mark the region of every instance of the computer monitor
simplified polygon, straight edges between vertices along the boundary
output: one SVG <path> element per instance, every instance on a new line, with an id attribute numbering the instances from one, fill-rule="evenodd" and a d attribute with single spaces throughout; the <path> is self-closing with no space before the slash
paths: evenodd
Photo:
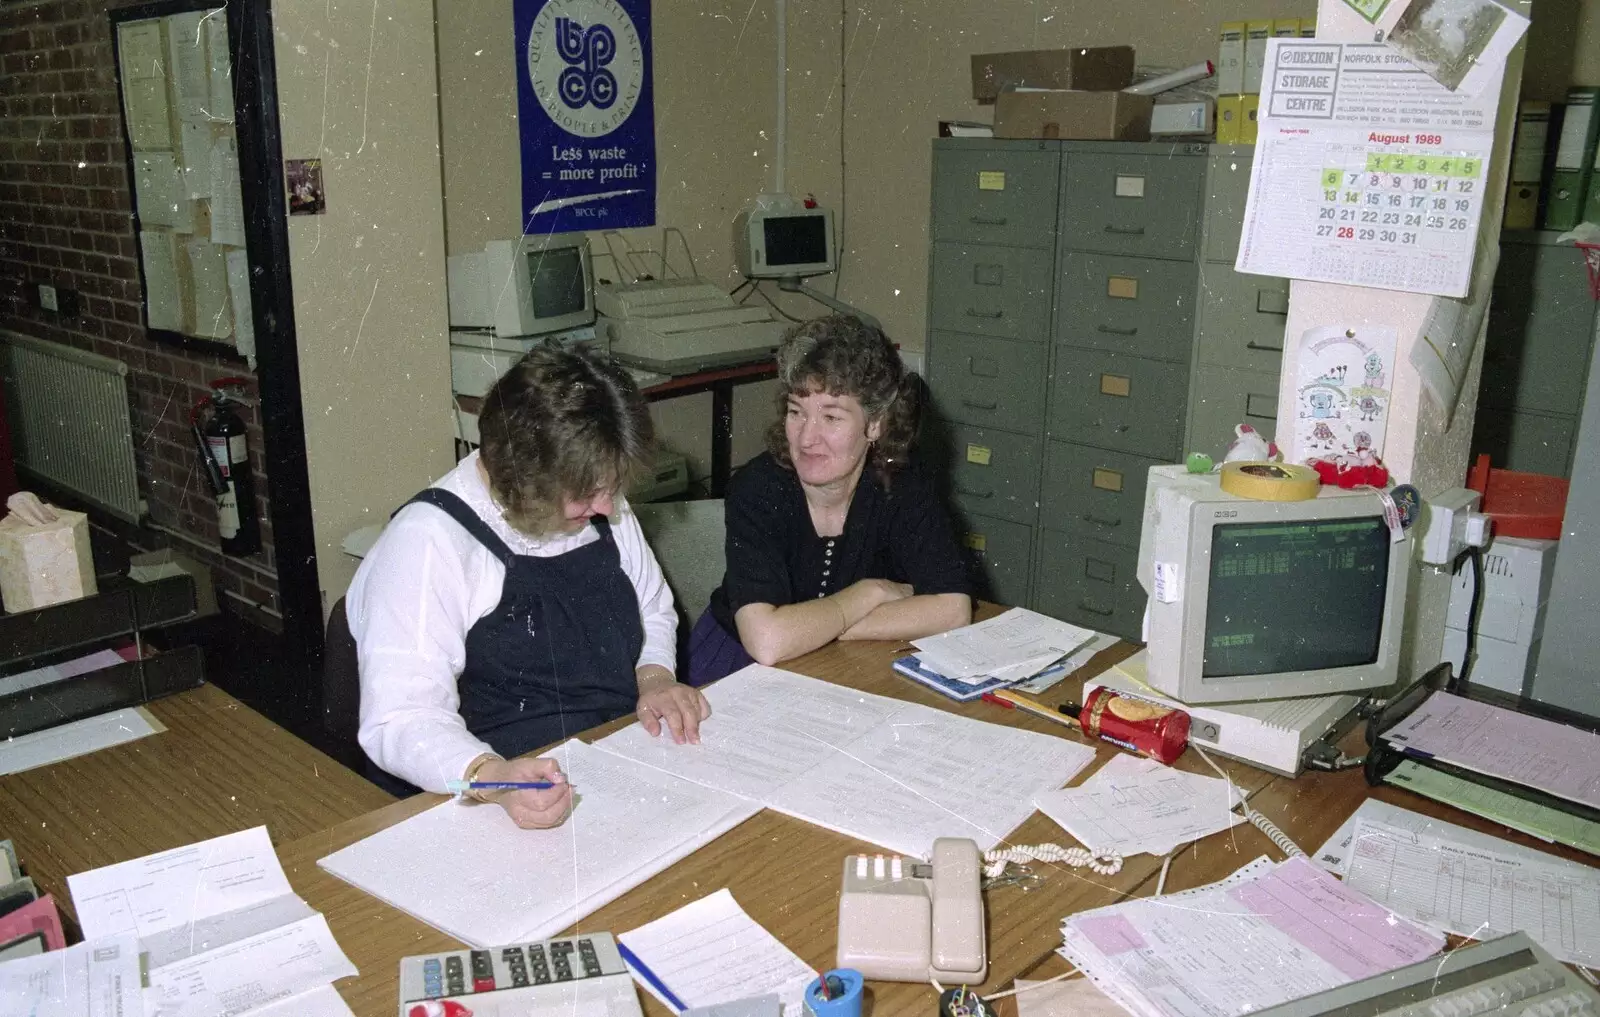
<path id="1" fill-rule="evenodd" d="M 807 208 L 797 203 L 789 207 L 763 207 L 759 204 L 741 212 L 735 220 L 734 243 L 736 262 L 740 271 L 748 278 L 799 278 L 826 274 L 836 269 L 834 225 L 831 211 L 821 208 Z"/>
<path id="2" fill-rule="evenodd" d="M 595 321 L 593 274 L 587 238 L 581 234 L 558 234 L 488 242 L 483 252 L 452 256 L 447 260 L 450 324 L 455 329 L 491 329 L 500 337 L 548 334 L 591 324 Z"/>
<path id="3" fill-rule="evenodd" d="M 1378 690 L 1396 682 L 1412 550 L 1409 538 L 1394 542 L 1376 493 L 1324 487 L 1315 499 L 1285 502 L 1248 499 L 1222 491 L 1218 474 L 1188 474 L 1183 466 L 1159 466 L 1150 469 L 1137 575 L 1149 596 L 1147 622 L 1148 681 L 1157 690 L 1185 703 L 1235 702 Z"/>

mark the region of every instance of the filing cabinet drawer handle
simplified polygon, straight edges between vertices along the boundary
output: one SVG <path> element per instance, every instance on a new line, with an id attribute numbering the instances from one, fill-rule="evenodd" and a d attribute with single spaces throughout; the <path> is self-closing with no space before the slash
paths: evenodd
<path id="1" fill-rule="evenodd" d="M 978 491 L 958 485 L 955 489 L 957 494 L 967 497 L 983 499 L 993 498 L 994 493 L 992 490 Z"/>
<path id="2" fill-rule="evenodd" d="M 1120 518 L 1106 518 L 1098 516 L 1092 513 L 1085 513 L 1081 515 L 1081 519 L 1086 522 L 1097 525 L 1109 527 L 1115 527 L 1120 525 Z"/>
<path id="3" fill-rule="evenodd" d="M 1102 324 L 1097 326 L 1097 331 L 1106 334 L 1125 336 L 1132 336 L 1136 335 L 1138 331 L 1137 327 L 1129 328 L 1119 328 Z"/>
<path id="4" fill-rule="evenodd" d="M 980 401 L 968 399 L 962 399 L 961 402 L 966 407 L 979 410 L 992 411 L 997 409 L 998 405 L 997 401 Z"/>
<path id="5" fill-rule="evenodd" d="M 1111 234 L 1133 236 L 1142 236 L 1145 232 L 1145 228 L 1141 226 L 1137 227 L 1122 227 L 1108 224 L 1104 228 L 1104 232 Z"/>
<path id="6" fill-rule="evenodd" d="M 1273 395 L 1266 395 L 1254 393 L 1246 393 L 1245 416 L 1266 420 L 1276 420 L 1277 414 L 1277 397 Z M 1260 411 L 1256 410 L 1259 405 Z"/>
<path id="7" fill-rule="evenodd" d="M 1114 614 L 1114 609 L 1107 609 L 1094 606 L 1087 598 L 1080 601 L 1080 608 L 1093 614 L 1101 616 L 1108 617 Z"/>
<path id="8" fill-rule="evenodd" d="M 1252 341 L 1246 343 L 1246 348 L 1255 351 L 1283 353 L 1283 346 L 1274 346 L 1262 344 Z"/>
<path id="9" fill-rule="evenodd" d="M 992 217 L 978 216 L 974 215 L 969 217 L 969 221 L 974 224 L 1000 226 L 1006 225 L 1008 221 L 1007 217 Z"/>
<path id="10" fill-rule="evenodd" d="M 996 311 L 988 312 L 969 307 L 965 312 L 968 317 L 977 318 L 992 319 L 997 320 L 1003 317 L 1003 311 Z"/>

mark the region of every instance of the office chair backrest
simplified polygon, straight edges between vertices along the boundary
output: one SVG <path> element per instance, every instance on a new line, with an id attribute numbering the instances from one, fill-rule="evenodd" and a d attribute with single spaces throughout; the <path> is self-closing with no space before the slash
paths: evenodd
<path id="1" fill-rule="evenodd" d="M 358 741 L 360 696 L 357 645 L 349 629 L 345 600 L 341 596 L 330 613 L 326 633 L 323 663 L 323 704 L 322 731 L 329 744 L 324 748 L 333 756 L 348 765 L 355 765 L 358 771 L 365 758 Z"/>
<path id="2" fill-rule="evenodd" d="M 725 567 L 724 540 L 725 536 L 724 501 L 706 500 L 649 503 L 632 506 L 646 538 L 654 552 L 680 609 L 680 630 L 685 634 L 707 607 L 711 593 L 721 584 Z"/>

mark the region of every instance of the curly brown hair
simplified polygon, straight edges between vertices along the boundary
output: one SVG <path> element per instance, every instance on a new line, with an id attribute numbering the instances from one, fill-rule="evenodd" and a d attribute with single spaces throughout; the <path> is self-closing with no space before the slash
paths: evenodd
<path id="1" fill-rule="evenodd" d="M 584 349 L 565 349 L 549 343 L 532 350 L 495 383 L 484 399 L 479 419 L 480 453 L 492 493 L 503 508 L 506 521 L 520 532 L 535 536 L 555 532 L 563 521 L 565 500 L 585 498 L 600 490 L 621 490 L 650 465 L 654 442 L 653 428 L 645 402 L 632 378 L 620 367 Z"/>
<path id="2" fill-rule="evenodd" d="M 787 469 L 793 468 L 785 427 L 788 398 L 823 392 L 833 396 L 851 396 L 859 401 L 868 421 L 881 423 L 879 438 L 869 449 L 867 461 L 885 487 L 906 463 L 918 430 L 922 383 L 918 375 L 905 369 L 897 351 L 881 330 L 848 315 L 832 315 L 808 321 L 788 330 L 776 353 L 778 390 L 777 399 L 778 418 L 767 428 L 766 446 L 777 462 Z"/>

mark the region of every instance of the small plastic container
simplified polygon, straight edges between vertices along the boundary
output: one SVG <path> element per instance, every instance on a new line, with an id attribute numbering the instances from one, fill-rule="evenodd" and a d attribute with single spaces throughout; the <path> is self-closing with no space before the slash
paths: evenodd
<path id="1" fill-rule="evenodd" d="M 1489 455 L 1481 454 L 1469 471 L 1466 487 L 1483 495 L 1482 511 L 1491 516 L 1496 536 L 1557 540 L 1561 538 L 1569 481 L 1558 477 L 1491 468 Z"/>

